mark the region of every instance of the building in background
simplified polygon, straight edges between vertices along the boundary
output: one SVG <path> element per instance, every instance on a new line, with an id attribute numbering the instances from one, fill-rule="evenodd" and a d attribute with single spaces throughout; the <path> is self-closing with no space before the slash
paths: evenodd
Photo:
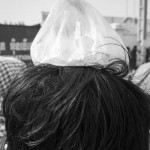
<path id="1" fill-rule="evenodd" d="M 41 25 L 39 24 L 33 26 L 17 25 L 10 25 L 0 24 L 0 55 L 5 56 L 11 56 L 16 57 L 21 60 L 27 63 L 30 62 L 31 62 L 30 53 L 30 47 L 33 40 L 37 33 L 40 28 Z"/>
<path id="2" fill-rule="evenodd" d="M 111 23 L 111 25 L 118 33 L 121 37 L 125 43 L 125 45 L 132 48 L 133 47 L 135 46 L 133 45 L 137 45 L 138 47 L 138 43 L 139 45 L 137 34 L 138 36 L 138 20 L 134 18 L 127 18 L 122 21 L 118 23 Z M 150 47 L 150 20 L 148 20 L 147 23 L 147 35 L 146 44 L 145 42 L 146 47 Z"/>

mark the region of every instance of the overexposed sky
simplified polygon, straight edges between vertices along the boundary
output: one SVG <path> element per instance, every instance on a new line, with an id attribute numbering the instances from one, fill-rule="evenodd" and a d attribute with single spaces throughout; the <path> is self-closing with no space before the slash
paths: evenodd
<path id="1" fill-rule="evenodd" d="M 51 7 L 52 3 L 56 0 L 0 0 L 0 23 L 5 23 L 5 22 L 14 24 L 16 23 L 23 22 L 27 25 L 33 25 L 39 23 L 41 23 L 42 19 L 41 12 L 44 11 L 49 11 Z M 99 10 L 102 15 L 105 16 L 115 16 L 126 17 L 128 16 L 133 17 L 137 17 L 138 15 L 138 8 L 139 0 L 86 0 Z M 148 4 L 148 9 L 150 10 L 150 1 Z M 150 18 L 150 12 L 149 10 L 148 13 L 148 18 Z"/>

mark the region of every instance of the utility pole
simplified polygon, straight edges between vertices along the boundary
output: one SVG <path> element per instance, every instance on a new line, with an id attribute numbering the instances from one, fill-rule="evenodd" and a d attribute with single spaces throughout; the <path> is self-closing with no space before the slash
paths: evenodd
<path id="1" fill-rule="evenodd" d="M 137 64 L 138 66 L 144 63 L 145 63 L 146 59 L 146 47 L 145 43 L 147 34 L 147 0 L 139 0 L 139 11 L 138 26 L 138 39 L 139 49 L 140 49 L 137 54 Z"/>

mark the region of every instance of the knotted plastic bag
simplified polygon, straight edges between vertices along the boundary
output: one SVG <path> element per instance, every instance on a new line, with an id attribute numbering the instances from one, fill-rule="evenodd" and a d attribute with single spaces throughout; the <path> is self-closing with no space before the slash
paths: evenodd
<path id="1" fill-rule="evenodd" d="M 97 10 L 88 3 L 82 0 L 56 0 L 47 18 L 34 40 L 31 47 L 31 57 L 35 65 L 36 64 L 47 63 L 60 66 L 81 66 L 86 65 L 84 66 L 96 64 L 106 65 L 113 61 L 117 59 L 125 61 L 128 65 L 129 62 L 128 53 L 121 39 L 118 34 L 117 34 L 100 14 Z"/>

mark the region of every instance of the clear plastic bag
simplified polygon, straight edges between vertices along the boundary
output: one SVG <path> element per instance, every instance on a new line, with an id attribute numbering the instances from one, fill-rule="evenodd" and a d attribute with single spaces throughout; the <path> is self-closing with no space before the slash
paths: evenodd
<path id="1" fill-rule="evenodd" d="M 35 64 L 43 63 L 47 63 L 55 65 L 64 66 L 76 66 L 99 64 L 103 65 L 107 65 L 115 59 L 119 59 L 125 61 L 128 65 L 129 59 L 127 50 L 118 34 L 114 31 L 106 21 L 100 14 L 96 9 L 86 2 L 82 0 L 56 0 L 46 20 L 42 26 L 36 37 L 33 42 L 31 48 L 31 55 L 32 59 Z"/>

